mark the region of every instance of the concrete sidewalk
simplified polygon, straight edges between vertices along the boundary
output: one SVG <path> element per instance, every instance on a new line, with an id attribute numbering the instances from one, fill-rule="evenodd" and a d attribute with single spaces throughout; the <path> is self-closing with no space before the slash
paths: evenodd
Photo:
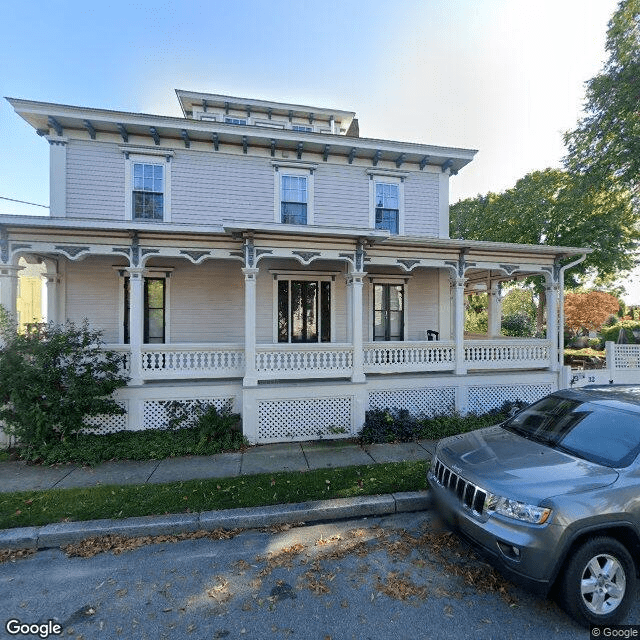
<path id="1" fill-rule="evenodd" d="M 436 443 L 430 440 L 409 443 L 379 444 L 361 446 L 348 441 L 335 440 L 265 445 L 252 447 L 241 453 L 226 453 L 209 456 L 194 456 L 146 461 L 119 461 L 103 463 L 92 468 L 69 465 L 41 466 L 12 461 L 0 462 L 0 492 L 6 492 L 92 486 L 113 484 L 117 485 L 155 483 L 165 483 L 175 481 L 290 471 L 297 471 L 378 463 L 430 459 Z"/>
<path id="2" fill-rule="evenodd" d="M 67 465 L 44 467 L 17 462 L 0 462 L 0 491 L 11 491 L 104 485 L 159 483 L 182 480 L 339 467 L 366 464 L 430 459 L 435 446 L 433 441 L 361 446 L 345 441 L 314 442 L 268 445 L 253 447 L 244 452 L 140 462 L 127 461 L 106 463 L 90 468 Z M 428 491 L 413 492 L 318 501 L 292 504 L 170 515 L 55 523 L 40 527 L 28 527 L 0 530 L 0 548 L 25 548 L 42 549 L 75 543 L 86 538 L 105 535 L 150 536 L 185 533 L 203 530 L 264 527 L 279 524 L 374 516 L 427 509 L 431 505 Z"/>

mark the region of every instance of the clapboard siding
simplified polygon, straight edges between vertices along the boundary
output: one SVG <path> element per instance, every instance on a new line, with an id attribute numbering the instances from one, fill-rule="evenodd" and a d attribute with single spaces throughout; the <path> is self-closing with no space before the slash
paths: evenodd
<path id="1" fill-rule="evenodd" d="M 437 174 L 429 173 L 418 173 L 408 175 L 404 183 L 405 205 L 405 235 L 422 235 L 439 237 L 439 178 Z"/>
<path id="2" fill-rule="evenodd" d="M 104 343 L 117 343 L 119 339 L 119 311 L 121 306 L 120 293 L 120 281 L 117 271 L 113 269 L 113 259 L 103 258 L 88 258 L 78 262 L 67 262 L 64 280 L 66 293 L 65 306 L 66 311 L 65 316 L 69 320 L 78 324 L 87 319 L 92 328 L 102 330 Z"/>
<path id="3" fill-rule="evenodd" d="M 439 286 L 438 273 L 437 269 L 416 269 L 413 273 L 413 278 L 409 281 L 406 310 L 408 333 L 408 340 L 426 340 L 426 330 L 433 330 L 440 331 L 438 324 L 438 292 Z"/>
<path id="4" fill-rule="evenodd" d="M 219 224 L 224 221 L 263 223 L 272 223 L 274 218 L 274 170 L 268 159 L 248 156 L 239 157 L 221 154 L 177 151 L 172 164 L 172 220 L 177 223 L 192 224 Z"/>
<path id="5" fill-rule="evenodd" d="M 172 343 L 244 343 L 244 279 L 239 262 L 207 261 L 198 266 L 187 262 L 178 262 L 170 280 L 170 334 Z"/>
<path id="6" fill-rule="evenodd" d="M 75 218 L 111 220 L 123 220 L 125 215 L 125 165 L 124 154 L 115 144 L 95 143 L 90 141 L 70 140 L 67 149 L 67 216 Z"/>
<path id="7" fill-rule="evenodd" d="M 171 222 L 183 224 L 220 224 L 224 222 L 273 223 L 275 214 L 274 192 L 276 175 L 270 158 L 176 149 L 171 164 Z M 125 199 L 130 196 L 125 193 L 125 155 L 117 144 L 71 140 L 67 150 L 67 216 L 95 220 L 123 220 L 125 216 Z M 370 205 L 369 178 L 364 167 L 344 164 L 320 163 L 314 173 L 314 224 L 319 225 L 369 228 Z M 405 234 L 438 236 L 438 175 L 425 172 L 410 172 L 405 181 Z"/>
<path id="8" fill-rule="evenodd" d="M 314 206 L 314 221 L 316 225 L 362 227 L 369 228 L 369 179 L 363 167 L 355 167 L 348 165 L 322 165 L 315 171 L 314 180 L 315 201 Z"/>

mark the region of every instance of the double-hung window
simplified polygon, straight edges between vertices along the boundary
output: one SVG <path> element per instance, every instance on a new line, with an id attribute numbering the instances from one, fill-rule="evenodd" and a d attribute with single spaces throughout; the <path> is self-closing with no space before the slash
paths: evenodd
<path id="1" fill-rule="evenodd" d="M 159 222 L 171 222 L 171 159 L 174 153 L 171 149 L 145 149 L 144 153 L 127 145 L 120 147 L 125 157 L 124 165 L 125 169 L 124 181 L 125 189 L 125 220 Z"/>
<path id="2" fill-rule="evenodd" d="M 281 175 L 281 222 L 285 224 L 307 224 L 308 184 L 306 176 L 294 175 Z"/>
<path id="3" fill-rule="evenodd" d="M 277 338 L 279 343 L 300 343 L 331 342 L 331 281 L 326 279 L 320 280 L 309 280 L 283 279 L 279 278 L 277 282 Z"/>
<path id="4" fill-rule="evenodd" d="M 133 162 L 132 219 L 137 220 L 164 220 L 164 165 L 144 162 Z"/>
<path id="5" fill-rule="evenodd" d="M 375 229 L 387 229 L 391 234 L 399 234 L 399 228 L 400 194 L 399 184 L 394 183 L 375 182 Z"/>
<path id="6" fill-rule="evenodd" d="M 373 337 L 375 341 L 384 340 L 388 341 L 395 340 L 402 341 L 404 337 L 404 286 L 400 284 L 373 283 Z"/>

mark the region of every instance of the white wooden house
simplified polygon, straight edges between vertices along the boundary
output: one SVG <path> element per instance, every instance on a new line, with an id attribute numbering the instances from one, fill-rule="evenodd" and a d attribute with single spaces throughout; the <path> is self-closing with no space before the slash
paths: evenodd
<path id="1" fill-rule="evenodd" d="M 561 259 L 581 256 L 585 249 L 478 242 L 449 238 L 449 180 L 475 157 L 472 150 L 359 137 L 353 112 L 183 91 L 176 92 L 185 116 L 180 118 L 8 99 L 15 110 L 50 146 L 50 217 L 0 216 L 0 303 L 14 311 L 19 258 L 45 264 L 47 320 L 89 320 L 112 348 L 124 352 L 131 384 L 119 394 L 127 415 L 100 423 L 102 430 L 152 428 L 165 424 L 168 400 L 232 403 L 243 416 L 243 429 L 250 442 L 301 440 L 358 432 L 369 407 L 405 407 L 417 413 L 483 411 L 510 399 L 533 400 L 567 383 L 560 357 Z M 539 273 L 546 278 L 548 319 L 545 339 L 509 339 L 500 336 L 500 282 Z M 464 294 L 480 290 L 489 292 L 489 333 L 482 336 L 464 336 Z"/>

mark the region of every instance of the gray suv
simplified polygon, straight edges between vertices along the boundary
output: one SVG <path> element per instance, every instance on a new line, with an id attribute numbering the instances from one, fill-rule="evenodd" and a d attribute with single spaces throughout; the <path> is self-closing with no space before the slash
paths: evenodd
<path id="1" fill-rule="evenodd" d="M 640 547 L 640 387 L 610 386 L 558 391 L 537 402 L 499 425 L 443 439 L 438 443 L 428 475 L 433 498 L 445 522 L 493 558 L 495 565 L 513 580 L 546 595 L 553 588 L 565 609 L 582 625 L 616 624 L 624 618 L 635 597 Z"/>

